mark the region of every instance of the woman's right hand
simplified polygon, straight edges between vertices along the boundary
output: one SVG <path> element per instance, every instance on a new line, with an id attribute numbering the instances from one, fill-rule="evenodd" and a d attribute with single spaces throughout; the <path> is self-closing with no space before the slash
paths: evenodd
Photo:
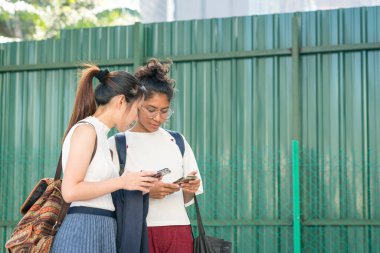
<path id="1" fill-rule="evenodd" d="M 151 188 L 150 194 L 150 198 L 157 199 L 162 199 L 171 194 L 180 190 L 180 186 L 177 184 L 170 183 L 166 183 L 159 181 L 154 184 L 154 187 Z"/>
<path id="2" fill-rule="evenodd" d="M 124 171 L 124 173 L 120 176 L 121 184 L 121 188 L 127 190 L 138 190 L 144 192 L 149 192 L 151 187 L 155 185 L 153 184 L 158 181 L 158 179 L 153 177 L 152 176 L 156 173 L 154 172 L 148 171 L 136 172 L 132 172 Z"/>

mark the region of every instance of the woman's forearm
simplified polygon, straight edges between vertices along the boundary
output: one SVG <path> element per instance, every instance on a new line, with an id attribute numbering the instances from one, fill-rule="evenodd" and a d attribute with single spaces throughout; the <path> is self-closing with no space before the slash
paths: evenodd
<path id="1" fill-rule="evenodd" d="M 62 195 L 65 201 L 69 203 L 76 201 L 82 201 L 96 198 L 117 190 L 121 188 L 121 181 L 120 183 L 121 177 L 116 177 L 118 178 L 114 178 L 98 182 L 84 182 L 84 181 L 76 183 L 70 183 L 63 181 L 62 186 Z"/>

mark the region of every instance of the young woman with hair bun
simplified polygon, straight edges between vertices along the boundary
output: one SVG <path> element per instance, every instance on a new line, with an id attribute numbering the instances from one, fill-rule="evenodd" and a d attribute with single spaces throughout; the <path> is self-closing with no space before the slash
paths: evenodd
<path id="1" fill-rule="evenodd" d="M 174 114 L 170 106 L 174 93 L 174 80 L 169 78 L 170 63 L 162 63 L 156 59 L 150 59 L 146 65 L 141 67 L 136 71 L 135 76 L 146 89 L 144 100 L 138 109 L 138 120 L 135 126 L 125 133 L 127 146 L 127 156 L 125 169 L 131 171 L 138 171 L 142 169 L 159 170 L 168 167 L 172 172 L 163 177 L 161 181 L 157 181 L 150 190 L 149 207 L 147 218 L 149 253 L 193 253 L 193 240 L 190 222 L 184 205 L 190 205 L 195 194 L 203 193 L 203 188 L 196 160 L 190 146 L 182 134 L 174 133 L 183 140 L 184 149 L 182 154 L 178 144 L 170 131 L 162 128 L 162 124 Z M 175 183 L 178 179 L 187 176 L 195 176 L 195 179 L 186 183 Z M 117 154 L 115 140 L 111 138 L 109 142 L 114 154 Z M 118 157 L 114 155 L 113 159 L 115 166 L 119 164 Z"/>
<path id="2" fill-rule="evenodd" d="M 125 71 L 114 71 L 110 72 L 106 69 L 100 70 L 97 66 L 89 65 L 83 70 L 79 83 L 73 110 L 69 124 L 64 136 L 62 151 L 62 165 L 63 169 L 62 194 L 65 201 L 71 204 L 67 214 L 55 237 L 52 248 L 52 252 L 116 252 L 116 232 L 115 209 L 112 199 L 111 193 L 119 189 L 136 190 L 148 192 L 157 180 L 152 176 L 154 172 L 126 172 L 119 177 L 118 170 L 114 165 L 108 145 L 107 136 L 110 129 L 115 127 L 120 131 L 125 131 L 130 124 L 136 119 L 138 108 L 143 99 L 145 90 L 134 76 Z M 95 77 L 99 82 L 94 92 L 92 84 Z"/>

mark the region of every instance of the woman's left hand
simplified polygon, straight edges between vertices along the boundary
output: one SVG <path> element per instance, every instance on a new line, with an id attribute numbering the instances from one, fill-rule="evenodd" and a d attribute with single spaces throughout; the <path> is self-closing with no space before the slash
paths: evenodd
<path id="1" fill-rule="evenodd" d="M 180 185 L 183 191 L 189 193 L 196 193 L 200 185 L 200 179 L 195 179 L 197 180 L 192 180 L 187 183 L 181 183 Z M 193 171 L 188 175 L 196 175 L 197 173 L 197 171 Z"/>

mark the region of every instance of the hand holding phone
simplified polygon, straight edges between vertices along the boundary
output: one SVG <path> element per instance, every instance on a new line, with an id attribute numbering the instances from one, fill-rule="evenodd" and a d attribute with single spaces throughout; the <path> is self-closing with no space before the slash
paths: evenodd
<path id="1" fill-rule="evenodd" d="M 201 182 L 199 177 L 195 176 L 197 173 L 197 171 L 192 171 L 187 175 L 183 181 L 179 184 L 183 192 L 186 193 L 184 196 L 185 196 L 185 198 L 190 197 L 192 198 L 194 196 L 191 194 L 195 194 L 199 188 Z M 187 197 L 185 195 L 187 194 Z M 186 200 L 185 203 L 187 203 Z M 188 195 L 190 194 L 191 196 Z M 189 200 L 188 198 L 187 200 Z"/>

